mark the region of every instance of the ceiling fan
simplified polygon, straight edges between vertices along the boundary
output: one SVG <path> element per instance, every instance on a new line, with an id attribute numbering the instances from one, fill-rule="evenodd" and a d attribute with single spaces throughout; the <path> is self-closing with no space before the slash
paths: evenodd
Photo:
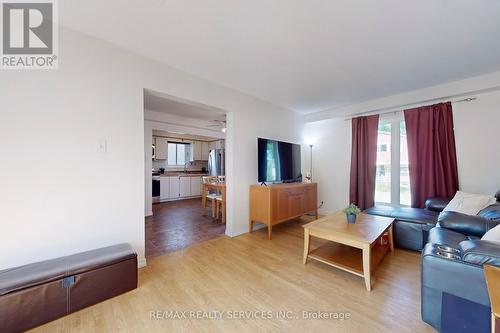
<path id="1" fill-rule="evenodd" d="M 224 121 L 218 120 L 214 120 L 212 121 L 213 123 L 207 126 L 209 127 L 213 127 L 220 128 L 220 130 L 224 133 L 225 133 L 227 129 L 227 125 L 225 119 Z"/>

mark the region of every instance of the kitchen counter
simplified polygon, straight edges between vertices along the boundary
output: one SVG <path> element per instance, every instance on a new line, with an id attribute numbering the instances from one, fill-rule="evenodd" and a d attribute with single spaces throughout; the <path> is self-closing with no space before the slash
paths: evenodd
<path id="1" fill-rule="evenodd" d="M 160 177 L 199 177 L 206 176 L 210 175 L 208 173 L 196 172 L 186 172 L 188 173 L 180 172 L 167 172 L 163 174 L 160 174 Z"/>

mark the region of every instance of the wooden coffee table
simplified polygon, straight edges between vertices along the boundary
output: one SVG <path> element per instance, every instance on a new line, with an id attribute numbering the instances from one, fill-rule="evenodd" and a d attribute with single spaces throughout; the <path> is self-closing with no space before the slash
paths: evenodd
<path id="1" fill-rule="evenodd" d="M 367 291 L 371 291 L 371 274 L 381 261 L 386 253 L 394 250 L 393 239 L 393 231 L 392 227 L 394 219 L 384 217 L 369 215 L 363 213 L 359 214 L 355 224 L 348 224 L 344 212 L 338 212 L 304 225 L 304 252 L 303 263 L 306 264 L 308 258 L 313 259 L 364 278 Z M 310 236 L 328 240 L 328 242 L 314 250 L 310 251 Z M 388 244 L 382 245 L 380 238 L 388 231 Z"/>
<path id="2" fill-rule="evenodd" d="M 496 333 L 500 332 L 500 268 L 495 266 L 487 265 L 483 266 L 489 296 L 490 300 L 491 308 L 491 332 Z"/>

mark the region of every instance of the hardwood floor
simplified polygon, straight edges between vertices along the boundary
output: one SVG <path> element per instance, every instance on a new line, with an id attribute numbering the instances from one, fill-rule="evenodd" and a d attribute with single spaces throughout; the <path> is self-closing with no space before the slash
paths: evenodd
<path id="1" fill-rule="evenodd" d="M 433 332 L 432 328 L 420 320 L 420 258 L 419 253 L 399 250 L 388 254 L 374 273 L 374 289 L 368 293 L 361 278 L 312 260 L 306 265 L 302 265 L 303 243 L 303 230 L 300 226 L 304 221 L 290 221 L 275 227 L 272 242 L 267 239 L 266 229 L 262 229 L 236 238 L 220 237 L 148 260 L 148 266 L 139 272 L 139 289 L 78 312 L 34 330 L 34 332 L 188 332 L 257 332 L 262 331 L 293 332 Z M 224 319 L 151 319 L 151 311 L 226 311 Z M 229 319 L 228 311 L 291 311 L 292 318 L 278 319 Z M 302 311 L 344 312 L 351 316 L 347 319 L 302 319 Z M 322 243 L 313 239 L 311 245 L 312 249 Z"/>
<path id="2" fill-rule="evenodd" d="M 147 217 L 145 230 L 146 244 L 145 252 L 147 259 L 160 255 L 181 249 L 191 245 L 224 235 L 225 229 L 225 225 L 221 224 L 220 220 L 215 223 L 212 221 L 210 209 L 208 208 L 205 215 L 200 215 L 201 203 L 201 199 L 187 199 L 189 200 L 172 201 L 153 205 L 153 216 Z"/>

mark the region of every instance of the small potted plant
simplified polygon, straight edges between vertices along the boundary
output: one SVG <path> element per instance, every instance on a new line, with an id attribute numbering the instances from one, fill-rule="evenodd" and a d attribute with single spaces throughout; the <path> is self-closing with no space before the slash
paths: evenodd
<path id="1" fill-rule="evenodd" d="M 352 203 L 342 211 L 346 214 L 346 215 L 348 223 L 352 224 L 355 223 L 357 215 L 360 215 L 358 214 L 362 211 L 354 204 Z"/>

